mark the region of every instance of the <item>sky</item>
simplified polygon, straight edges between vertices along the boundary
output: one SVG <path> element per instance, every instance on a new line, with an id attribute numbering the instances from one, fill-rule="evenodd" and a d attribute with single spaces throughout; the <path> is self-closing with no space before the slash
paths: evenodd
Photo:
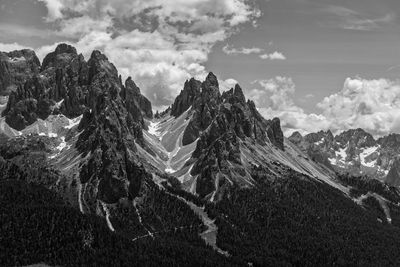
<path id="1" fill-rule="evenodd" d="M 400 133 L 400 27 L 399 19 L 400 1 L 396 0 L 186 0 L 112 0 L 0 0 L 0 51 L 8 51 L 27 47 L 35 50 L 40 59 L 53 50 L 58 43 L 65 42 L 72 44 L 88 59 L 95 48 L 104 52 L 115 65 L 124 78 L 131 76 L 152 103 L 155 109 L 161 110 L 170 105 L 183 87 L 184 81 L 192 76 L 202 80 L 210 70 L 219 77 L 221 90 L 228 89 L 238 82 L 248 98 L 254 100 L 261 114 L 267 118 L 280 117 L 286 136 L 297 130 L 304 133 L 330 129 L 335 133 L 352 128 L 363 128 L 378 137 L 392 132 Z"/>

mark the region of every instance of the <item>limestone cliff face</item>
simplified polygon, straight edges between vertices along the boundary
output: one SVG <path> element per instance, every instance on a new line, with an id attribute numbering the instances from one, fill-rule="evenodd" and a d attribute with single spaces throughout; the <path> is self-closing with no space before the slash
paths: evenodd
<path id="1" fill-rule="evenodd" d="M 34 51 L 27 49 L 22 50 L 18 50 L 6 53 L 7 52 L 0 52 L 0 95 L 8 95 L 26 82 L 26 80 L 39 73 L 40 69 L 40 62 L 36 55 Z"/>
<path id="2" fill-rule="evenodd" d="M 85 111 L 84 115 L 79 127 L 82 132 L 79 136 L 76 146 L 83 155 L 88 155 L 88 159 L 82 167 L 79 175 L 81 183 L 85 185 L 88 192 L 98 192 L 94 197 L 106 203 L 115 203 L 122 198 L 134 199 L 140 189 L 142 179 L 148 175 L 137 160 L 135 140 L 139 142 L 142 137 L 142 129 L 141 122 L 133 118 L 131 114 L 125 106 L 120 95 L 123 86 L 114 65 L 108 61 L 107 57 L 98 51 L 94 51 L 88 63 L 89 69 L 88 104 L 89 109 Z M 94 209 L 95 205 L 90 207 Z"/>
<path id="3" fill-rule="evenodd" d="M 191 118 L 183 134 L 182 142 L 183 146 L 190 144 L 198 140 L 196 148 L 192 155 L 192 159 L 195 163 L 190 174 L 197 177 L 196 189 L 198 194 L 203 197 L 208 196 L 219 188 L 218 197 L 223 196 L 222 192 L 230 187 L 232 180 L 240 181 L 242 176 L 247 176 L 246 170 L 241 161 L 240 142 L 255 142 L 261 145 L 271 144 L 282 150 L 284 149 L 283 136 L 279 119 L 267 120 L 260 115 L 252 101 L 246 101 L 242 88 L 238 85 L 222 94 L 219 90 L 218 78 L 210 72 L 203 83 L 193 79 L 186 82 L 184 88 L 176 99 L 171 109 L 171 115 L 178 116 L 191 107 Z"/>
<path id="4" fill-rule="evenodd" d="M 90 94 L 89 88 L 92 84 L 93 80 L 95 65 L 105 63 L 99 59 L 97 64 L 92 61 L 86 62 L 82 54 L 78 54 L 75 48 L 66 44 L 59 44 L 56 49 L 45 57 L 41 66 L 33 52 L 25 51 L 22 55 L 27 59 L 20 63 L 21 72 L 27 74 L 18 80 L 14 79 L 14 88 L 10 93 L 8 102 L 3 114 L 6 118 L 6 122 L 12 127 L 18 130 L 22 130 L 27 126 L 35 122 L 38 118 L 45 119 L 51 114 L 57 114 L 61 113 L 70 118 L 74 118 L 83 114 L 92 104 L 93 98 Z M 103 66 L 97 65 L 97 68 L 104 67 L 104 72 L 110 75 L 113 84 L 118 84 L 118 91 L 123 97 L 123 104 L 127 106 L 136 121 L 143 121 L 143 116 L 150 118 L 152 117 L 152 109 L 150 101 L 142 95 L 132 80 L 128 79 L 125 86 L 121 83 L 121 81 L 116 68 L 111 64 Z M 0 58 L 0 62 L 7 62 L 3 64 L 11 64 L 8 56 L 4 52 Z M 101 57 L 101 52 L 96 52 L 92 57 Z M 1 61 L 1 57 L 9 59 Z"/>

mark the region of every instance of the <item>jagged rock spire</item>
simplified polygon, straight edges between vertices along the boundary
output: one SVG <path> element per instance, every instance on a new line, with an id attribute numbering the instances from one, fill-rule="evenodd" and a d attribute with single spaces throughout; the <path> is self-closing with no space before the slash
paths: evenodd
<path id="1" fill-rule="evenodd" d="M 209 72 L 209 73 L 206 78 L 205 83 L 210 84 L 208 85 L 214 86 L 218 88 L 219 86 L 218 80 L 216 76 L 215 76 L 213 72 Z"/>
<path id="2" fill-rule="evenodd" d="M 192 79 L 186 81 L 183 89 L 177 97 L 174 102 L 171 108 L 171 115 L 177 117 L 187 110 L 190 106 L 192 106 L 195 100 L 200 94 L 200 92 L 201 82 L 193 78 L 190 78 Z"/>
<path id="3" fill-rule="evenodd" d="M 239 84 L 236 84 L 234 90 L 234 92 L 233 93 L 235 97 L 237 97 L 240 102 L 245 102 L 246 100 L 243 92 L 242 89 Z"/>

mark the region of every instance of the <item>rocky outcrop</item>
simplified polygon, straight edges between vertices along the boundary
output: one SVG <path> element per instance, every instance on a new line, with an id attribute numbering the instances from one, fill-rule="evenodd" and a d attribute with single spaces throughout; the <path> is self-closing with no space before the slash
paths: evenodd
<path id="1" fill-rule="evenodd" d="M 45 57 L 40 73 L 32 77 L 28 78 L 24 84 L 18 86 L 17 90 L 11 92 L 7 106 L 3 113 L 6 118 L 6 122 L 15 129 L 20 130 L 31 124 L 38 118 L 45 119 L 51 114 L 62 113 L 68 117 L 73 118 L 82 114 L 86 108 L 86 101 L 88 78 L 88 67 L 82 55 L 78 55 L 75 49 L 71 46 L 64 44 L 60 44 L 55 51 Z"/>
<path id="2" fill-rule="evenodd" d="M 391 166 L 389 171 L 386 177 L 385 178 L 385 182 L 393 186 L 397 186 L 396 187 L 400 186 L 400 158 L 396 158 L 398 159 L 395 159 Z"/>
<path id="3" fill-rule="evenodd" d="M 300 146 L 304 140 L 303 136 L 299 133 L 301 132 L 296 131 L 294 132 L 293 132 L 291 136 L 288 138 L 291 142 L 297 146 Z"/>
<path id="4" fill-rule="evenodd" d="M 274 118 L 268 126 L 267 129 L 267 134 L 271 142 L 276 146 L 282 150 L 284 150 L 284 138 L 283 133 L 281 129 L 280 123 L 280 119 L 278 118 Z"/>
<path id="5" fill-rule="evenodd" d="M 396 134 L 391 134 L 375 140 L 373 136 L 362 129 L 358 128 L 345 131 L 335 136 L 329 131 L 306 134 L 303 138 L 299 133 L 295 133 L 288 139 L 309 156 L 313 160 L 322 164 L 340 173 L 349 173 L 356 176 L 363 175 L 391 183 L 396 180 L 396 159 L 399 155 L 400 143 L 400 135 Z"/>
<path id="6" fill-rule="evenodd" d="M 186 81 L 183 89 L 180 93 L 176 98 L 171 108 L 171 115 L 177 117 L 179 116 L 188 109 L 188 108 L 192 106 L 196 98 L 199 96 L 200 92 L 201 82 L 193 78 L 191 79 Z"/>
<path id="7" fill-rule="evenodd" d="M 0 52 L 0 95 L 8 95 L 19 87 L 23 85 L 28 79 L 39 73 L 40 69 L 40 63 L 34 51 L 26 49 L 22 50 L 18 50 L 6 53 L 4 52 Z"/>
<path id="8" fill-rule="evenodd" d="M 374 146 L 376 142 L 372 135 L 360 128 L 356 129 L 353 129 L 342 132 L 342 133 L 335 137 L 336 142 L 342 145 L 344 145 L 348 144 L 350 147 L 352 149 L 357 147 L 358 148 Z"/>
<path id="9" fill-rule="evenodd" d="M 125 87 L 122 87 L 121 92 L 121 96 L 129 113 L 131 114 L 134 120 L 140 122 L 144 125 L 143 117 L 150 119 L 153 117 L 151 102 L 147 98 L 141 94 L 140 90 L 131 78 L 132 77 L 128 77 L 128 78 L 125 82 Z"/>
<path id="10" fill-rule="evenodd" d="M 86 110 L 79 127 L 82 132 L 77 143 L 77 148 L 84 155 L 88 155 L 88 160 L 82 167 L 79 176 L 82 183 L 88 192 L 95 192 L 91 199 L 99 199 L 106 203 L 115 203 L 122 198 L 135 199 L 142 181 L 148 175 L 139 162 L 136 153 L 135 141 L 142 138 L 141 133 L 141 125 L 132 118 L 131 114 L 124 106 L 120 93 L 123 86 L 114 65 L 109 62 L 106 56 L 95 50 L 88 61 L 89 71 L 89 97 L 88 101 L 90 110 Z M 95 212 L 95 204 L 89 207 Z"/>
<path id="11" fill-rule="evenodd" d="M 192 143 L 195 139 L 199 138 L 195 150 L 192 155 L 192 160 L 195 162 L 190 174 L 197 177 L 196 192 L 202 197 L 209 197 L 212 201 L 222 196 L 224 191 L 228 189 L 234 183 L 238 185 L 249 186 L 250 176 L 241 162 L 240 142 L 253 142 L 263 145 L 271 144 L 279 149 L 284 149 L 283 136 L 279 119 L 267 120 L 260 115 L 252 101 L 246 101 L 243 91 L 239 85 L 220 95 L 218 81 L 214 74 L 210 73 L 199 88 L 191 86 L 198 84 L 195 80 L 186 83 L 185 87 L 176 103 L 186 103 L 185 108 L 192 106 L 192 116 L 183 136 L 183 145 Z M 172 108 L 176 110 L 185 110 L 176 107 Z"/>
<path id="12" fill-rule="evenodd" d="M 193 102 L 192 110 L 193 112 L 192 118 L 187 127 L 184 133 L 183 138 L 183 145 L 189 144 L 196 140 L 199 136 L 200 132 L 205 130 L 211 123 L 213 119 L 217 116 L 218 106 L 221 102 L 221 96 L 218 85 L 218 81 L 215 75 L 211 71 L 206 78 L 206 79 L 201 85 L 200 92 Z"/>
<path id="13" fill-rule="evenodd" d="M 94 106 L 93 101 L 97 101 L 90 94 L 89 87 L 93 82 L 93 78 L 96 74 L 98 69 L 103 69 L 102 72 L 110 76 L 111 82 L 117 90 L 114 94 L 121 94 L 123 103 L 127 108 L 134 120 L 144 125 L 143 117 L 152 118 L 152 110 L 150 101 L 140 93 L 140 90 L 130 78 L 127 79 L 126 86 L 123 85 L 115 67 L 103 58 L 105 56 L 98 52 L 92 54 L 91 61 L 86 62 L 82 54 L 78 54 L 75 48 L 66 44 L 59 44 L 56 49 L 45 57 L 39 73 L 27 79 L 23 85 L 19 85 L 17 89 L 10 94 L 7 106 L 3 113 L 6 118 L 6 122 L 12 127 L 18 130 L 22 130 L 27 126 L 35 122 L 37 118 L 45 119 L 51 114 L 56 114 L 61 113 L 69 118 L 74 118 L 84 113 L 86 109 Z M 92 60 L 97 57 L 98 59 Z"/>

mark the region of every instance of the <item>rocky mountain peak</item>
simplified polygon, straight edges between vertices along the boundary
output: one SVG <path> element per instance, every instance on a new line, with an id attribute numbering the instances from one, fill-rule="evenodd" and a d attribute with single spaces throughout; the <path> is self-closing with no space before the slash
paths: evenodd
<path id="1" fill-rule="evenodd" d="M 107 57 L 98 50 L 94 50 L 92 53 L 90 58 L 88 62 L 89 68 L 89 80 L 90 82 L 93 77 L 93 76 L 99 73 L 102 73 L 107 75 L 108 77 L 112 79 L 114 83 L 119 84 L 119 86 L 122 85 L 118 75 L 118 72 L 115 66 L 110 62 L 109 61 Z"/>
<path id="2" fill-rule="evenodd" d="M 334 140 L 334 136 L 332 132 L 330 132 L 332 131 L 328 129 L 326 132 L 326 136 L 327 140 L 332 141 Z"/>
<path id="3" fill-rule="evenodd" d="M 382 137 L 377 140 L 377 143 L 383 147 L 383 148 L 392 149 L 398 149 L 400 146 L 400 134 L 397 134 L 393 133 L 386 136 Z"/>
<path id="4" fill-rule="evenodd" d="M 25 60 L 30 61 L 32 62 L 34 67 L 40 66 L 40 62 L 35 52 L 36 51 L 34 51 L 30 49 L 23 49 L 21 50 L 16 50 L 6 53 L 5 53 L 11 60 L 11 62 L 14 58 L 14 60 L 18 58 L 20 59 L 24 58 Z"/>
<path id="5" fill-rule="evenodd" d="M 9 52 L 0 52 L 0 95 L 8 95 L 24 84 L 26 80 L 38 74 L 40 70 L 40 62 L 33 50 L 25 49 Z"/>
<path id="6" fill-rule="evenodd" d="M 219 85 L 217 77 L 215 76 L 213 72 L 209 72 L 209 73 L 206 78 L 204 82 L 205 85 L 207 85 L 207 87 L 212 86 L 219 88 Z"/>
<path id="7" fill-rule="evenodd" d="M 217 77 L 211 72 L 210 72 L 207 77 L 205 81 L 202 83 L 201 88 L 200 99 L 201 103 L 210 103 L 211 106 L 216 106 L 220 101 L 221 95 L 219 90 L 219 86 Z"/>
<path id="8" fill-rule="evenodd" d="M 133 93 L 137 95 L 141 94 L 140 89 L 135 83 L 130 76 L 126 79 L 125 84 L 126 89 L 129 89 Z"/>
<path id="9" fill-rule="evenodd" d="M 268 128 L 267 129 L 267 133 L 268 137 L 273 144 L 277 147 L 282 150 L 284 150 L 284 136 L 281 127 L 279 118 L 275 117 L 271 122 Z"/>
<path id="10" fill-rule="evenodd" d="M 191 106 L 192 106 L 195 100 L 200 94 L 200 92 L 201 82 L 193 78 L 190 78 L 192 79 L 186 81 L 183 89 L 180 93 L 176 98 L 172 106 L 171 107 L 171 115 L 177 117 L 181 115 L 184 112 Z"/>
<path id="11" fill-rule="evenodd" d="M 73 54 L 77 54 L 77 52 L 76 48 L 72 46 L 65 43 L 61 43 L 56 47 L 55 52 L 56 55 L 66 53 Z"/>
<path id="12" fill-rule="evenodd" d="M 241 88 L 237 83 L 235 86 L 235 87 L 230 89 L 230 90 L 223 92 L 221 97 L 224 102 L 229 102 L 227 103 L 234 104 L 239 103 L 243 105 L 246 105 L 246 101 L 245 97 Z"/>
<path id="13" fill-rule="evenodd" d="M 151 102 L 147 98 L 141 94 L 140 88 L 135 84 L 131 77 L 128 77 L 125 83 L 125 87 L 122 87 L 121 94 L 120 94 L 123 100 L 128 111 L 132 116 L 135 121 L 140 122 L 144 127 L 144 122 L 143 117 L 151 118 L 153 117 L 152 108 Z"/>
<path id="14" fill-rule="evenodd" d="M 347 145 L 345 144 L 350 143 L 360 148 L 363 147 L 372 146 L 376 144 L 376 142 L 372 135 L 360 128 L 356 129 L 351 129 L 343 132 L 337 136 L 336 135 L 335 139 L 338 143 L 342 145 Z"/>
<path id="15" fill-rule="evenodd" d="M 66 67 L 73 59 L 78 57 L 77 51 L 76 48 L 70 45 L 63 43 L 62 43 L 57 46 L 55 50 L 44 57 L 42 65 L 41 70 L 42 71 L 52 67 L 56 68 L 61 67 Z"/>
<path id="16" fill-rule="evenodd" d="M 307 142 L 312 143 L 318 142 L 329 143 L 333 142 L 334 138 L 334 137 L 331 131 L 330 130 L 326 131 L 322 131 L 322 130 L 316 133 L 310 133 L 308 134 L 304 137 Z"/>
<path id="17" fill-rule="evenodd" d="M 239 84 L 236 84 L 234 88 L 234 95 L 239 101 L 244 103 L 245 101 L 246 103 L 246 100 L 242 89 Z"/>
<path id="18" fill-rule="evenodd" d="M 294 132 L 293 132 L 291 136 L 288 138 L 292 143 L 297 145 L 301 143 L 303 141 L 303 137 L 300 132 L 296 131 Z"/>

